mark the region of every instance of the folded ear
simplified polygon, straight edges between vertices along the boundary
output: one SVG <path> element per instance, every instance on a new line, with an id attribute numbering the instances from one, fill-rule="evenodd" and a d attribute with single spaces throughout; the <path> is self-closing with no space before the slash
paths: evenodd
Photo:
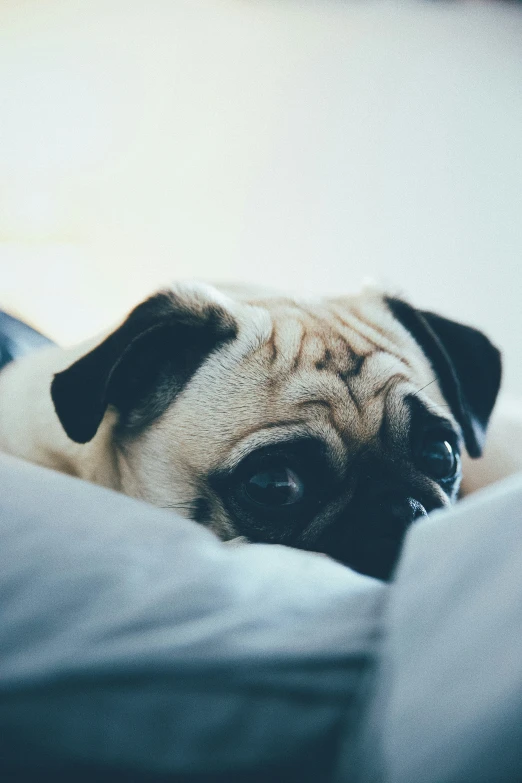
<path id="1" fill-rule="evenodd" d="M 461 426 L 467 451 L 471 457 L 479 457 L 482 453 L 488 422 L 500 387 L 501 377 L 501 358 L 499 350 L 480 331 L 429 312 L 417 310 L 406 302 L 395 298 L 387 298 L 386 302 L 394 315 L 410 332 L 425 353 L 438 377 L 441 389 L 450 406 L 453 414 Z"/>
<path id="2" fill-rule="evenodd" d="M 57 415 L 67 435 L 77 443 L 86 443 L 94 437 L 109 405 L 113 405 L 118 411 L 120 424 L 132 428 L 137 428 L 152 420 L 162 413 L 209 354 L 220 345 L 236 336 L 237 326 L 233 316 L 219 300 L 214 300 L 197 288 L 177 291 L 163 291 L 153 296 L 136 307 L 121 326 L 96 347 L 65 370 L 55 375 L 51 387 L 51 394 Z"/>

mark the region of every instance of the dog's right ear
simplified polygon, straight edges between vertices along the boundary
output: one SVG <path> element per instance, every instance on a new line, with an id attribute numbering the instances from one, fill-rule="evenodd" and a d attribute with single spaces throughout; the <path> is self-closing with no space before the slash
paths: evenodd
<path id="1" fill-rule="evenodd" d="M 159 292 L 136 307 L 121 326 L 96 347 L 65 370 L 55 375 L 51 387 L 51 394 L 56 413 L 67 435 L 75 442 L 86 443 L 94 437 L 109 405 L 114 406 L 118 412 L 120 424 L 134 430 L 151 421 L 163 412 L 210 353 L 225 342 L 233 339 L 237 333 L 237 322 L 218 297 L 211 296 L 206 288 Z"/>
<path id="2" fill-rule="evenodd" d="M 430 362 L 453 414 L 461 427 L 468 454 L 472 457 L 478 457 L 482 454 L 488 423 L 500 388 L 502 364 L 500 352 L 483 333 L 476 329 L 448 319 L 431 312 L 418 310 L 403 300 L 386 296 L 387 305 L 397 319 L 412 335 L 424 352 Z"/>

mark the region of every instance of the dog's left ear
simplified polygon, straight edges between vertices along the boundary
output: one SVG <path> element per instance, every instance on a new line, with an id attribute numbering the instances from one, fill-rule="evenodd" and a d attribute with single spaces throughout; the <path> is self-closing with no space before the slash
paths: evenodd
<path id="1" fill-rule="evenodd" d="M 488 422 L 500 387 L 501 377 L 501 357 L 499 351 L 482 332 L 432 313 L 418 310 L 401 299 L 388 297 L 385 301 L 395 317 L 408 329 L 429 360 L 438 378 L 441 389 L 450 406 L 453 414 L 461 426 L 467 451 L 471 457 L 478 457 L 482 454 Z"/>
<path id="2" fill-rule="evenodd" d="M 234 317 L 219 299 L 219 294 L 203 287 L 191 288 L 184 286 L 177 290 L 168 290 L 158 293 L 140 304 L 132 311 L 123 324 L 96 347 L 65 370 L 55 375 L 51 387 L 51 394 L 56 413 L 67 435 L 75 442 L 86 443 L 94 437 L 109 405 L 113 406 L 119 414 L 119 423 L 129 431 L 141 427 L 159 416 L 168 406 L 211 352 L 236 336 L 238 327 Z"/>

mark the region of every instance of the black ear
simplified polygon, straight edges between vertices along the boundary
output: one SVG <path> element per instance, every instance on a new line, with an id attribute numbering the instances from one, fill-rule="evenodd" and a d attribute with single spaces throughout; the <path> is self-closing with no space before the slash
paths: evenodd
<path id="1" fill-rule="evenodd" d="M 67 369 L 55 375 L 51 387 L 51 394 L 57 415 L 67 435 L 77 443 L 86 443 L 94 437 L 109 405 L 113 405 L 119 412 L 120 424 L 132 428 L 141 426 L 161 414 L 202 362 L 217 346 L 236 337 L 237 327 L 232 315 L 219 304 L 196 294 L 189 297 L 166 291 L 157 294 L 136 307 L 121 326 L 95 348 Z"/>
<path id="2" fill-rule="evenodd" d="M 488 422 L 500 387 L 501 377 L 501 358 L 499 350 L 480 331 L 447 319 L 433 313 L 418 310 L 400 299 L 387 298 L 386 302 L 394 315 L 410 332 L 425 353 L 437 375 L 443 393 L 449 404 L 453 414 L 462 428 L 466 449 L 471 457 L 479 457 L 482 453 Z"/>

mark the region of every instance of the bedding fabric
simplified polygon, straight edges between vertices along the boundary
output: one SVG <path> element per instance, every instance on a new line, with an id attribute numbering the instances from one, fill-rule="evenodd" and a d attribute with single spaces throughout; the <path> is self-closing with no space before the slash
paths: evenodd
<path id="1" fill-rule="evenodd" d="M 2 621 L 0 625 L 0 780 L 129 781 L 365 781 L 402 783 L 514 781 L 522 778 L 522 658 L 520 654 L 522 546 L 522 482 L 515 479 L 416 526 L 410 531 L 395 580 L 390 585 L 359 575 L 322 556 L 265 544 L 229 548 L 200 526 L 115 493 L 8 458 L 0 458 L 0 583 Z"/>
<path id="2" fill-rule="evenodd" d="M 31 327 L 27 324 L 3 311 L 0 311 L 0 370 L 10 362 L 36 350 L 53 345 L 52 341 Z"/>

